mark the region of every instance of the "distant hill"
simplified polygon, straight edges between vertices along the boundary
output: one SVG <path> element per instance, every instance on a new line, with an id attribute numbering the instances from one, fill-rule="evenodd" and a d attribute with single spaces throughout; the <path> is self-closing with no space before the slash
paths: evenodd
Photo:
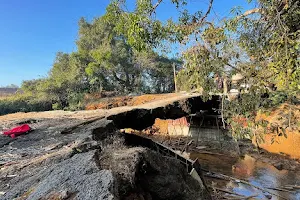
<path id="1" fill-rule="evenodd" d="M 15 94 L 18 90 L 18 88 L 11 88 L 3 87 L 1 88 L 0 86 L 0 96 L 7 96 Z"/>

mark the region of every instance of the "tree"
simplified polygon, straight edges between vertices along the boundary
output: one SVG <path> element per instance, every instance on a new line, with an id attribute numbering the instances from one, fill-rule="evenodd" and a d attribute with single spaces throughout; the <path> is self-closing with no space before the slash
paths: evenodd
<path id="1" fill-rule="evenodd" d="M 289 91 L 294 94 L 299 92 L 299 23 L 299 1 L 295 0 L 290 1 L 276 0 L 267 1 L 265 0 L 258 0 L 259 7 L 248 11 L 243 14 L 238 10 L 231 11 L 237 15 L 224 21 L 214 24 L 206 20 L 210 12 L 213 5 L 213 0 L 210 0 L 208 8 L 204 13 L 200 10 L 195 13 L 189 13 L 184 6 L 189 2 L 184 0 L 171 1 L 179 10 L 179 19 L 163 23 L 157 19 L 154 14 L 159 5 L 167 0 L 158 0 L 155 4 L 150 0 L 143 1 L 137 0 L 135 9 L 130 12 L 126 10 L 126 1 L 120 0 L 115 0 L 108 6 L 107 11 L 106 18 L 116 24 L 114 30 L 127 36 L 128 42 L 137 50 L 156 48 L 159 44 L 163 44 L 165 40 L 186 45 L 186 50 L 182 52 L 182 58 L 185 63 L 185 73 L 180 74 L 189 74 L 190 78 L 187 82 L 191 87 L 204 88 L 204 92 L 212 90 L 211 77 L 217 73 L 229 76 L 238 72 L 243 74 L 247 81 L 251 82 L 253 87 L 263 88 L 267 85 L 272 84 L 276 84 L 278 88 Z"/>
<path id="2" fill-rule="evenodd" d="M 275 90 L 281 90 L 290 98 L 300 93 L 300 51 L 299 47 L 300 43 L 299 37 L 300 3 L 296 0 L 287 1 L 283 0 L 257 0 L 258 7 L 243 13 L 238 9 L 233 9 L 230 18 L 214 23 L 206 20 L 213 6 L 213 0 L 209 0 L 209 5 L 205 13 L 200 10 L 192 14 L 184 7 L 190 2 L 183 0 L 170 1 L 178 8 L 178 19 L 168 21 L 164 23 L 157 19 L 155 14 L 158 6 L 168 0 L 159 0 L 155 3 L 150 0 L 136 0 L 136 8 L 130 12 L 126 8 L 126 0 L 114 0 L 107 8 L 106 18 L 115 24 L 114 30 L 118 33 L 124 35 L 128 38 L 127 42 L 138 51 L 156 48 L 168 42 L 184 46 L 181 56 L 184 67 L 178 74 L 178 80 L 182 88 L 202 91 L 204 96 L 209 96 L 208 94 L 217 90 L 216 85 L 213 81 L 213 77 L 217 74 L 229 79 L 237 73 L 242 75 L 246 84 L 250 87 L 246 93 L 242 94 L 240 98 L 232 101 L 225 101 L 228 120 L 235 115 L 248 115 L 263 105 L 263 94 L 270 91 L 270 85 Z"/>
<path id="3" fill-rule="evenodd" d="M 40 92 L 38 93 L 46 95 L 48 99 L 50 99 L 53 103 L 57 103 L 59 104 L 58 108 L 64 108 L 69 106 L 70 99 L 74 94 L 78 93 L 82 93 L 87 86 L 85 79 L 84 73 L 84 69 L 81 64 L 81 58 L 79 54 L 75 53 L 68 54 L 60 52 L 58 52 L 55 61 L 52 68 L 49 73 L 48 77 L 41 82 L 37 88 Z"/>
<path id="4" fill-rule="evenodd" d="M 147 86 L 151 88 L 157 83 L 152 79 L 155 74 L 156 79 L 160 78 L 161 79 L 169 76 L 171 68 L 170 60 L 168 58 L 160 56 L 152 50 L 148 49 L 141 52 L 136 51 L 130 44 L 127 38 L 122 34 L 117 32 L 113 23 L 113 22 L 108 23 L 106 16 L 95 19 L 91 24 L 87 22 L 82 18 L 79 23 L 80 28 L 79 32 L 80 36 L 77 42 L 79 53 L 86 56 L 88 61 L 89 61 L 85 70 L 89 80 L 94 89 L 115 90 L 122 92 L 143 91 Z M 165 86 L 161 83 L 162 88 L 153 90 L 157 91 L 169 91 L 170 87 L 169 86 Z M 165 65 L 169 62 L 169 66 Z M 147 84 L 147 80 L 151 79 Z"/>
<path id="5" fill-rule="evenodd" d="M 176 20 L 169 20 L 165 23 L 162 22 L 155 17 L 156 8 L 162 3 L 167 1 L 159 0 L 155 3 L 150 0 L 143 1 L 137 0 L 135 9 L 130 13 L 126 8 L 126 1 L 120 0 L 115 0 L 107 7 L 107 11 L 103 19 L 116 25 L 112 28 L 116 33 L 124 35 L 127 39 L 127 43 L 131 45 L 136 51 L 145 51 L 159 48 L 166 42 L 186 44 L 188 43 L 187 39 L 193 34 L 198 34 L 200 28 L 205 24 L 205 20 L 211 10 L 213 1 L 210 1 L 208 9 L 203 15 L 201 11 L 192 14 L 185 9 L 185 5 L 189 2 L 185 0 L 180 0 L 170 1 L 178 8 L 179 18 Z M 195 85 L 195 80 L 191 78 L 188 82 Z M 198 77 L 202 80 L 202 76 L 196 74 L 192 77 Z M 186 61 L 187 57 L 182 56 L 182 59 Z M 190 70 L 193 74 L 197 70 Z"/>
<path id="6" fill-rule="evenodd" d="M 300 84 L 299 80 L 300 76 L 299 62 L 300 62 L 298 58 L 300 54 L 299 43 L 300 34 L 299 29 L 300 12 L 299 11 L 300 5 L 299 1 L 294 0 L 290 1 L 275 0 L 271 1 L 260 0 L 259 3 L 260 6 L 257 18 L 245 16 L 239 18 L 233 19 L 233 24 L 235 23 L 234 31 L 238 30 L 240 36 L 238 39 L 239 44 L 250 58 L 248 64 L 254 68 L 252 76 L 255 76 L 255 80 L 264 84 L 274 83 L 279 89 L 288 91 L 292 95 L 294 95 L 300 91 Z"/>

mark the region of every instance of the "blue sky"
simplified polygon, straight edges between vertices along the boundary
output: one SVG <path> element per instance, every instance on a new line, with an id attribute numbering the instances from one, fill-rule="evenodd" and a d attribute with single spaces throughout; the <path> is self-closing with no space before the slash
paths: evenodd
<path id="1" fill-rule="evenodd" d="M 0 5 L 0 86 L 12 84 L 20 85 L 23 80 L 33 79 L 47 76 L 55 57 L 56 52 L 60 51 L 65 52 L 69 52 L 76 51 L 76 47 L 75 42 L 77 38 L 78 24 L 79 17 L 84 17 L 90 20 L 105 13 L 105 9 L 110 0 L 1 0 Z M 245 9 L 250 8 L 245 0 L 215 0 L 213 11 L 210 16 L 211 19 L 220 19 L 228 15 L 232 7 L 240 5 Z M 171 16 L 176 17 L 176 10 L 168 3 L 162 3 L 157 12 L 157 17 L 163 20 L 170 18 Z M 188 0 L 191 2 L 188 9 L 192 11 L 196 11 L 201 8 L 205 10 L 207 8 L 208 0 Z M 128 1 L 133 3 L 133 0 Z"/>

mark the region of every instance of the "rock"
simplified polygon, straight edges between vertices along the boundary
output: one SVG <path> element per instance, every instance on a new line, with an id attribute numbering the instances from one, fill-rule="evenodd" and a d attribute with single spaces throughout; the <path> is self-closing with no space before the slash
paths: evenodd
<path id="1" fill-rule="evenodd" d="M 69 198 L 71 194 L 70 193 L 68 190 L 63 190 L 65 191 L 61 191 L 60 194 L 60 199 L 64 199 L 62 200 Z"/>
<path id="2" fill-rule="evenodd" d="M 282 163 L 277 163 L 273 165 L 275 166 L 274 167 L 279 170 L 282 170 L 284 166 Z"/>
<path id="3" fill-rule="evenodd" d="M 268 194 L 265 194 L 265 197 L 268 199 L 272 199 L 272 195 Z"/>

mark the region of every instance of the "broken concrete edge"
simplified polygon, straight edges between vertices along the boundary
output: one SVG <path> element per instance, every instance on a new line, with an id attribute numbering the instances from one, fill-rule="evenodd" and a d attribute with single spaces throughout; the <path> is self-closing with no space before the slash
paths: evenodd
<path id="1" fill-rule="evenodd" d="M 153 141 L 152 139 L 137 135 L 131 134 L 123 133 L 127 139 L 126 141 L 128 145 L 145 147 L 155 151 L 165 156 L 165 154 L 161 152 L 164 150 L 168 152 L 172 152 L 172 155 L 168 155 L 168 157 L 175 158 L 182 164 L 187 168 L 187 171 L 191 177 L 197 181 L 200 185 L 202 187 L 206 189 L 206 191 L 210 198 L 209 199 L 211 198 L 209 191 L 206 186 L 205 181 L 202 175 L 201 167 L 198 161 L 196 160 L 194 161 L 189 159 L 182 156 L 171 148 L 164 145 L 160 143 Z M 108 137 L 113 135 L 115 131 L 119 130 L 118 129 L 115 122 L 115 119 L 126 117 L 127 113 L 129 112 L 125 112 L 125 117 L 123 112 L 106 118 L 103 120 L 106 120 L 106 125 L 104 126 L 93 129 L 93 139 L 99 141 L 103 140 Z M 139 138 L 137 143 L 133 145 L 129 143 L 130 139 L 127 138 L 129 137 L 133 138 L 131 137 Z M 135 109 L 134 108 L 133 113 L 141 111 L 140 109 Z M 143 108 L 142 113 L 146 112 Z M 99 157 L 98 153 L 96 156 Z"/>

